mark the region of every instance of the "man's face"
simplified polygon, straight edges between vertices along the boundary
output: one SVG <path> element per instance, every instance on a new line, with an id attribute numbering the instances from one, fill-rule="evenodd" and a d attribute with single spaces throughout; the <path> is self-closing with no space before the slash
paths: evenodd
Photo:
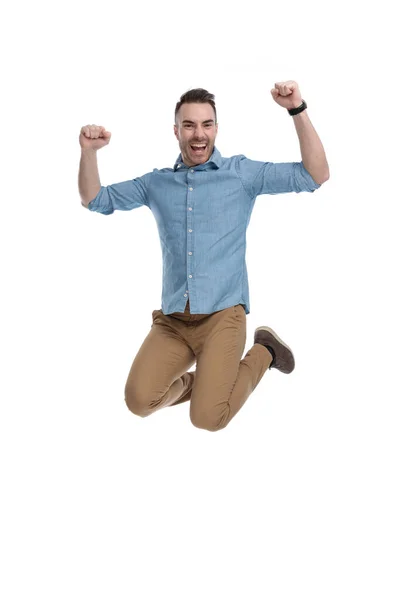
<path id="1" fill-rule="evenodd" d="M 178 139 L 183 161 L 186 166 L 192 166 L 204 163 L 208 161 L 213 151 L 215 139 L 218 131 L 218 126 L 215 122 L 215 116 L 213 108 L 209 103 L 184 103 L 180 108 L 177 114 L 174 130 L 176 138 Z M 202 146 L 198 150 L 193 146 Z"/>

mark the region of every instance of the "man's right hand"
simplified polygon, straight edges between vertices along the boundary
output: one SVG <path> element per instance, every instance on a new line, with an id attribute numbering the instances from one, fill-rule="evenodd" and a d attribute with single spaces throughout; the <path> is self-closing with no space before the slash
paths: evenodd
<path id="1" fill-rule="evenodd" d="M 91 125 L 82 126 L 79 138 L 79 142 L 82 150 L 91 150 L 96 151 L 100 149 L 109 143 L 111 136 L 111 132 L 106 131 L 106 130 L 103 126 Z"/>

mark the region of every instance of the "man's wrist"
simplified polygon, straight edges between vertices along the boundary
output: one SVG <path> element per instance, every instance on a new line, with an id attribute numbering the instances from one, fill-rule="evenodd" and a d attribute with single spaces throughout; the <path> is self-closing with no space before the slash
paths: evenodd
<path id="1" fill-rule="evenodd" d="M 307 105 L 305 101 L 303 100 L 302 99 L 302 103 L 299 105 L 288 110 L 289 115 L 294 116 L 301 113 L 302 112 L 306 109 L 307 109 Z"/>
<path id="2" fill-rule="evenodd" d="M 84 155 L 95 155 L 97 154 L 97 150 L 92 148 L 81 148 L 81 154 Z"/>

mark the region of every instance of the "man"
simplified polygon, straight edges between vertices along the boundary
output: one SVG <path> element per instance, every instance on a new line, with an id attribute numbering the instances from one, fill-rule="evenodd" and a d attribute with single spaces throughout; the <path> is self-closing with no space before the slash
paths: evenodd
<path id="1" fill-rule="evenodd" d="M 214 144 L 218 129 L 214 96 L 203 89 L 195 89 L 183 94 L 176 106 L 174 130 L 181 152 L 173 168 L 156 169 L 140 177 L 104 187 L 100 183 L 97 165 L 96 151 L 110 142 L 111 133 L 101 126 L 89 125 L 82 127 L 80 135 L 81 157 L 79 176 L 79 190 L 83 206 L 106 215 L 118 210 L 129 210 L 143 206 L 151 210 L 157 222 L 163 257 L 162 308 L 152 312 L 152 326 L 133 362 L 125 387 L 125 400 L 130 410 L 137 415 L 146 416 L 161 408 L 190 400 L 190 419 L 195 426 L 211 431 L 220 430 L 228 424 L 258 384 L 267 369 L 273 368 L 288 374 L 295 368 L 292 350 L 269 327 L 256 328 L 253 345 L 242 360 L 246 337 L 246 316 L 250 311 L 248 279 L 245 258 L 247 228 L 256 197 L 262 194 L 313 192 L 329 179 L 329 169 L 322 144 L 308 117 L 297 82 L 277 82 L 271 92 L 274 101 L 289 111 L 299 137 L 302 159 L 301 163 L 277 163 L 253 161 L 242 155 L 223 158 Z M 196 371 L 187 371 L 196 362 Z"/>

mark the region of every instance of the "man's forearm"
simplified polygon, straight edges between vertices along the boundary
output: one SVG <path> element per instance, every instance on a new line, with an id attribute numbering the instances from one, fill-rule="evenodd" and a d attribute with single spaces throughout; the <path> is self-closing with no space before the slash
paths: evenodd
<path id="1" fill-rule="evenodd" d="M 98 169 L 97 160 L 97 155 L 96 151 L 90 150 L 81 150 L 81 156 L 78 180 L 79 191 L 83 205 L 87 207 L 90 201 L 94 199 L 100 190 L 101 186 Z"/>
<path id="2" fill-rule="evenodd" d="M 327 162 L 324 149 L 322 143 L 309 118 L 306 109 L 300 113 L 292 117 L 294 121 L 296 129 L 299 138 L 302 160 L 304 166 L 310 174 L 316 183 L 321 184 L 329 179 L 329 166 Z"/>

